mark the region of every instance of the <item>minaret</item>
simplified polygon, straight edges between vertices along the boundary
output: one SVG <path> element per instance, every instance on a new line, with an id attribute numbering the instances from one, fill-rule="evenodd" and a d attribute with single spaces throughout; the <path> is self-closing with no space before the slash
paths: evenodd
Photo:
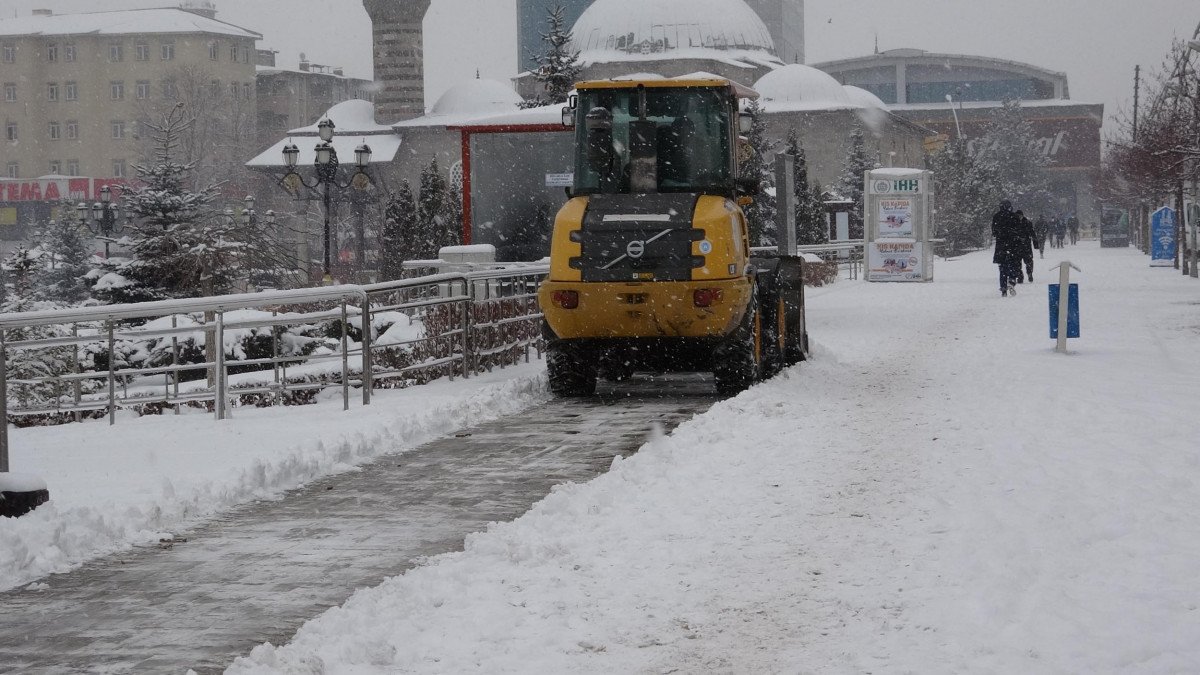
<path id="1" fill-rule="evenodd" d="M 432 0 L 362 0 L 373 24 L 374 64 L 375 81 L 382 87 L 375 100 L 376 121 L 381 124 L 389 124 L 423 115 L 425 111 L 422 24 Z"/>

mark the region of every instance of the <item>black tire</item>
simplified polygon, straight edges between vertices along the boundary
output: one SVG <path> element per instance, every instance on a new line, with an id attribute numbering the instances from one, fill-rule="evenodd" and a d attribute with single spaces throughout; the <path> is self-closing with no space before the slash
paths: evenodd
<path id="1" fill-rule="evenodd" d="M 546 357 L 549 386 L 553 394 L 566 397 L 589 396 L 595 392 L 597 380 L 597 370 L 595 361 L 590 351 L 568 341 L 554 340 L 548 344 Z"/>
<path id="2" fill-rule="evenodd" d="M 756 358 L 756 328 L 757 308 L 756 303 L 752 300 L 737 328 L 726 339 L 714 354 L 713 373 L 715 385 L 718 393 L 724 396 L 733 396 L 750 387 L 759 377 L 760 365 Z"/>
<path id="3" fill-rule="evenodd" d="M 598 371 L 598 376 L 606 381 L 616 383 L 627 381 L 633 377 L 634 371 L 633 367 L 624 359 L 617 355 L 608 355 L 601 359 Z"/>
<path id="4" fill-rule="evenodd" d="M 14 492 L 8 491 L 0 492 L 0 517 L 19 517 L 28 513 L 49 500 L 49 491 L 44 489 L 25 492 Z"/>

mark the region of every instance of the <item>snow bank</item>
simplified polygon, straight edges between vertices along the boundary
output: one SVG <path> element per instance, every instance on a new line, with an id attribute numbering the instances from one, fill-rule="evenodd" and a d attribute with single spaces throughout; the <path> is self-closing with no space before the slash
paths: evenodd
<path id="1" fill-rule="evenodd" d="M 462 427 L 517 412 L 545 397 L 541 363 L 536 362 L 477 377 L 376 393 L 369 407 L 353 401 L 350 411 L 341 412 L 341 395 L 330 391 L 316 406 L 234 410 L 234 419 L 217 423 L 207 414 L 151 416 L 121 420 L 111 428 L 103 420 L 56 427 L 10 430 L 12 467 L 38 475 L 47 482 L 52 500 L 21 519 L 0 519 L 0 591 L 18 586 L 53 572 L 64 572 L 93 557 L 156 540 L 243 502 L 273 497 L 322 476 L 347 471 L 386 453 L 402 451 Z"/>

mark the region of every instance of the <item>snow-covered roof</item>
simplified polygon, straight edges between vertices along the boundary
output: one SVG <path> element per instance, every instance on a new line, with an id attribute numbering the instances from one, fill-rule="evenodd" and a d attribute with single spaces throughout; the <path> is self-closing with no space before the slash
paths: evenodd
<path id="1" fill-rule="evenodd" d="M 509 86 L 499 81 L 484 79 L 474 79 L 456 85 L 447 90 L 434 104 L 427 115 L 393 124 L 397 128 L 459 125 L 484 116 L 508 113 L 518 110 L 523 99 Z"/>
<path id="2" fill-rule="evenodd" d="M 752 87 L 762 95 L 762 109 L 772 112 L 833 110 L 860 110 L 866 106 L 854 101 L 841 84 L 825 72 L 800 64 L 790 64 L 771 71 L 759 79 Z"/>
<path id="3" fill-rule="evenodd" d="M 335 123 L 335 134 L 359 134 L 366 133 L 370 134 L 387 133 L 391 131 L 391 126 L 376 124 L 374 113 L 374 104 L 370 101 L 358 99 L 353 99 L 337 103 L 311 125 L 291 130 L 288 134 L 317 136 L 318 132 L 318 125 L 321 119 L 328 118 Z"/>
<path id="4" fill-rule="evenodd" d="M 559 103 L 533 108 L 516 110 L 498 115 L 485 115 L 463 120 L 453 126 L 461 127 L 480 126 L 528 126 L 561 125 L 564 104 Z"/>
<path id="5" fill-rule="evenodd" d="M 113 35 L 175 33 L 179 34 L 194 33 L 216 34 L 257 39 L 262 39 L 262 34 L 227 23 L 175 8 L 159 8 L 112 11 L 72 14 L 38 15 L 0 20 L 0 36 L 8 37 L 30 35 L 54 36 L 61 35 Z"/>
<path id="6" fill-rule="evenodd" d="M 335 122 L 335 134 L 332 142 L 340 163 L 353 163 L 355 149 L 365 142 L 372 150 L 371 164 L 393 162 L 401 144 L 401 139 L 389 126 L 376 124 L 374 120 L 374 106 L 373 102 L 354 99 L 338 103 L 321 116 Z M 299 149 L 298 166 L 311 166 L 316 160 L 315 147 L 319 141 L 318 126 L 315 124 L 291 130 L 288 137 L 278 142 L 246 163 L 246 167 L 257 168 L 284 167 L 283 147 L 294 143 Z"/>
<path id="7" fill-rule="evenodd" d="M 691 58 L 727 61 L 737 65 L 765 65 L 771 67 L 783 64 L 775 55 L 770 32 L 756 13 L 742 0 L 596 0 L 579 18 L 572 30 L 572 47 L 580 52 L 580 61 L 585 65 L 596 63 L 633 62 Z"/>
<path id="8" fill-rule="evenodd" d="M 887 104 L 877 96 L 869 91 L 852 85 L 844 85 L 843 88 L 846 93 L 853 102 L 867 108 L 876 108 L 882 110 L 887 110 Z"/>
<path id="9" fill-rule="evenodd" d="M 1022 108 L 1086 107 L 1102 107 L 1102 104 L 1066 99 L 1046 99 L 1042 100 L 1021 100 L 1020 104 Z M 912 110 L 948 110 L 951 104 L 943 101 L 938 102 L 899 104 L 888 105 L 889 110 L 897 111 Z M 999 103 L 995 101 L 961 101 L 954 100 L 953 108 L 972 109 L 988 109 L 998 107 Z"/>

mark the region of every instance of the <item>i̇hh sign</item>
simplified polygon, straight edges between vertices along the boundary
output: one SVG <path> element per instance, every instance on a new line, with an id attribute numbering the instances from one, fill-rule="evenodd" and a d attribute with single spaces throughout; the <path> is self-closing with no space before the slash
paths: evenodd
<path id="1" fill-rule="evenodd" d="M 1173 266 L 1175 262 L 1177 242 L 1176 237 L 1176 212 L 1168 207 L 1162 207 L 1153 213 L 1151 217 L 1151 266 Z"/>

